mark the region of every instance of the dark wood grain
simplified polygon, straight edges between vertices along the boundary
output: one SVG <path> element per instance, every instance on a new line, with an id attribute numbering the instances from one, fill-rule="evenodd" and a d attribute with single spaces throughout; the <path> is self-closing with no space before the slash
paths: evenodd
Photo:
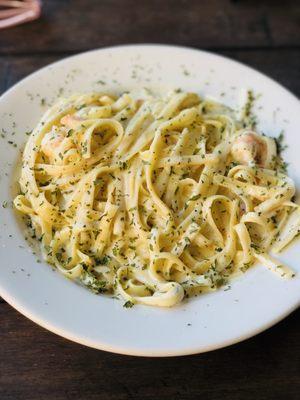
<path id="1" fill-rule="evenodd" d="M 77 345 L 44 330 L 22 316 L 5 304 L 0 304 L 1 331 L 0 384 L 0 399 L 7 400 L 63 400 L 67 399 L 86 400 L 121 400 L 154 399 L 191 400 L 202 397 L 218 400 L 224 399 L 237 400 L 269 399 L 276 400 L 286 399 L 293 400 L 299 399 L 300 381 L 298 376 L 300 365 L 300 347 L 299 336 L 300 326 L 299 311 L 294 313 L 282 323 L 252 339 L 228 348 L 209 353 L 186 357 L 151 359 L 123 356 L 103 352 Z"/>
<path id="2" fill-rule="evenodd" d="M 299 97 L 300 95 L 300 48 L 292 50 L 286 49 L 278 51 L 274 49 L 264 50 L 249 50 L 245 51 L 239 50 L 220 50 L 215 53 L 223 55 L 244 63 L 257 69 L 273 78 L 286 87 Z M 42 67 L 69 55 L 69 53 L 59 54 L 60 55 L 10 56 L 0 56 L 0 93 L 24 77 Z M 4 73 L 1 73 L 1 66 L 2 66 Z"/>
<path id="3" fill-rule="evenodd" d="M 3 59 L 1 59 L 0 64 L 0 93 L 4 92 L 6 90 L 7 86 L 8 67 L 8 65 L 7 60 Z"/>
<path id="4" fill-rule="evenodd" d="M 54 55 L 18 56 L 0 56 L 0 90 L 3 92 L 14 84 L 35 71 L 68 55 L 69 54 L 63 54 L 54 56 Z M 1 72 L 1 66 L 3 66 L 3 75 Z"/>
<path id="5" fill-rule="evenodd" d="M 18 54 L 29 52 L 58 52 L 71 51 L 76 52 L 101 46 L 131 42 L 135 43 L 152 42 L 174 43 L 207 48 L 267 47 L 286 46 L 300 46 L 299 28 L 300 20 L 300 2 L 293 0 L 285 0 L 284 5 L 282 1 L 253 1 L 207 0 L 203 1 L 195 0 L 155 0 L 149 1 L 121 0 L 44 0 L 43 18 L 28 25 L 20 26 L 14 29 L 1 32 L 0 39 L 0 53 Z"/>
<path id="6" fill-rule="evenodd" d="M 149 400 L 155 399 L 190 400 L 204 398 L 215 400 L 298 400 L 300 396 L 300 310 L 295 312 L 275 327 L 249 340 L 231 347 L 205 354 L 178 358 L 150 359 L 121 356 L 90 349 L 68 341 L 49 332 L 31 322 L 2 301 L 0 307 L 0 400 L 87 400 Z M 124 43 L 156 42 L 178 44 L 208 49 L 250 65 L 271 76 L 300 97 L 300 2 L 293 0 L 278 1 L 266 0 L 202 0 L 43 0 L 43 17 L 35 22 L 0 32 L 0 93 L 28 74 L 41 67 L 68 55 L 93 48 Z"/>

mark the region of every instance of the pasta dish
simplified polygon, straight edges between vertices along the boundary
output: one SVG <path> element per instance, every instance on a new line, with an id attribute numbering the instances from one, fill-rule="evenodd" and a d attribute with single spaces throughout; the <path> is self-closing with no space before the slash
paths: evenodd
<path id="1" fill-rule="evenodd" d="M 300 207 L 294 202 L 295 188 L 292 180 L 286 175 L 285 168 L 274 139 L 256 132 L 248 101 L 239 113 L 220 103 L 178 90 L 161 97 L 146 93 L 140 97 L 125 93 L 118 97 L 101 93 L 76 95 L 60 100 L 46 112 L 28 139 L 23 155 L 20 182 L 21 193 L 14 200 L 15 207 L 24 214 L 29 230 L 40 242 L 44 258 L 66 276 L 80 282 L 97 293 L 109 293 L 124 299 L 126 308 L 138 303 L 156 306 L 173 306 L 188 297 L 215 290 L 227 283 L 230 277 L 246 270 L 257 261 L 285 278 L 293 277 L 293 271 L 269 255 L 281 251 L 300 231 Z"/>

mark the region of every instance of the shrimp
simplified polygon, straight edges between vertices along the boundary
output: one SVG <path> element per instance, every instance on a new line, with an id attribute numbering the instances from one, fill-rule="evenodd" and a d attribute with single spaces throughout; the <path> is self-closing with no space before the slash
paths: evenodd
<path id="1" fill-rule="evenodd" d="M 71 129 L 75 129 L 79 127 L 82 123 L 83 119 L 82 119 L 79 117 L 72 115 L 68 114 L 63 117 L 62 117 L 60 121 L 62 125 L 63 125 Z"/>
<path id="2" fill-rule="evenodd" d="M 234 142 L 231 149 L 231 154 L 234 160 L 239 163 L 245 165 L 251 165 L 256 164 L 262 167 L 268 167 L 270 156 L 270 151 L 274 152 L 274 150 L 271 141 L 269 144 L 270 138 L 266 139 L 256 134 L 255 132 L 250 131 L 244 133 L 238 137 Z"/>
<path id="3" fill-rule="evenodd" d="M 57 128 L 59 127 L 54 126 L 50 132 L 46 133 L 41 142 L 41 149 L 43 153 L 47 156 L 50 162 L 56 164 L 57 162 L 60 164 L 71 155 L 69 150 L 73 149 L 72 155 L 74 156 L 74 150 L 76 153 L 76 147 L 72 139 L 73 138 L 68 137 L 68 129 L 63 127 Z"/>
<path id="4" fill-rule="evenodd" d="M 52 129 L 51 131 L 46 134 L 45 135 L 42 140 L 41 144 L 41 148 L 43 152 L 47 157 L 51 159 L 51 158 L 55 157 L 55 154 L 58 149 L 62 144 L 63 140 L 65 139 L 65 135 L 59 131 L 55 130 L 57 129 Z"/>

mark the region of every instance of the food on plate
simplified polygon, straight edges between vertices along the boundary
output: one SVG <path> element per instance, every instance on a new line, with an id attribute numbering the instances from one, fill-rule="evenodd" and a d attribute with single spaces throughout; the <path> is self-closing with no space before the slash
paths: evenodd
<path id="1" fill-rule="evenodd" d="M 44 258 L 66 276 L 79 281 L 97 293 L 110 293 L 124 299 L 126 308 L 138 303 L 156 306 L 172 306 L 191 296 L 215 290 L 225 285 L 232 276 L 245 271 L 257 260 L 284 278 L 291 278 L 294 272 L 269 255 L 270 251 L 280 252 L 300 231 L 300 207 L 294 202 L 295 188 L 293 181 L 286 175 L 285 166 L 277 149 L 275 140 L 256 131 L 252 119 L 245 115 L 239 118 L 238 113 L 221 103 L 178 90 L 161 97 L 146 93 L 139 96 L 125 93 L 118 97 L 105 93 L 83 94 L 60 100 L 45 113 L 28 139 L 23 155 L 20 183 L 21 192 L 14 200 L 15 207 L 24 214 L 29 228 L 39 240 Z"/>

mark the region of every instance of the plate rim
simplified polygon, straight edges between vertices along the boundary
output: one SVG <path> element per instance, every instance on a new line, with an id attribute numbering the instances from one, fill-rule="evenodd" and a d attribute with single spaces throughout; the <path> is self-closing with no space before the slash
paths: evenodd
<path id="1" fill-rule="evenodd" d="M 62 58 L 41 67 L 22 78 L 11 86 L 0 95 L 0 101 L 2 101 L 4 97 L 14 90 L 16 86 L 23 83 L 34 75 L 45 70 L 50 67 L 55 66 L 66 61 L 77 57 L 94 53 L 104 50 L 115 50 L 125 48 L 140 48 L 149 47 L 171 48 L 181 50 L 187 50 L 192 52 L 201 53 L 231 62 L 232 63 L 240 66 L 258 74 L 265 79 L 270 81 L 282 90 L 284 90 L 286 94 L 292 96 L 296 100 L 300 101 L 300 95 L 299 97 L 275 79 L 271 77 L 257 69 L 245 63 L 236 60 L 230 57 L 219 54 L 209 50 L 198 49 L 197 47 L 171 44 L 146 42 L 148 43 L 139 43 L 121 44 L 117 45 L 100 47 L 77 53 L 68 55 Z"/>
<path id="2" fill-rule="evenodd" d="M 205 353 L 224 348 L 234 345 L 252 338 L 268 330 L 289 316 L 300 307 L 300 301 L 284 313 L 271 321 L 262 325 L 258 328 L 242 335 L 224 341 L 217 344 L 210 345 L 205 348 L 201 347 L 193 347 L 188 350 L 187 349 L 170 351 L 165 351 L 159 350 L 155 352 L 151 349 L 141 351 L 141 350 L 129 347 L 122 347 L 115 345 L 113 346 L 103 342 L 99 344 L 78 335 L 76 336 L 67 330 L 63 331 L 58 327 L 51 323 L 50 324 L 33 314 L 16 301 L 8 294 L 3 295 L 3 291 L 2 289 L 0 295 L 7 303 L 24 316 L 33 322 L 46 330 L 72 342 L 91 348 L 116 354 L 139 357 L 155 358 L 166 357 L 188 356 L 192 355 Z"/>

